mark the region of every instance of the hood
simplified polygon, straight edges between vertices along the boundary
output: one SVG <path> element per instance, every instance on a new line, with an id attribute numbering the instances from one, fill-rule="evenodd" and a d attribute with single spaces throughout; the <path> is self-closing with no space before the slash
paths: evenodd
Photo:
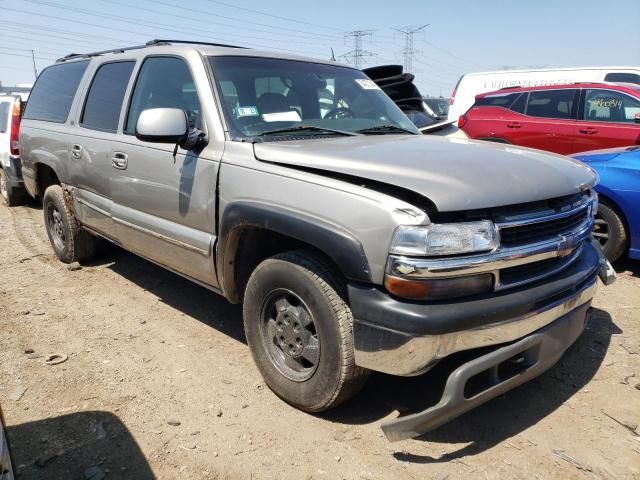
<path id="1" fill-rule="evenodd" d="M 630 147 L 621 147 L 606 149 L 582 152 L 570 155 L 574 158 L 587 163 L 597 161 L 599 162 L 612 160 L 621 154 L 634 151 L 638 151 L 640 147 L 636 146 L 632 146 Z"/>
<path id="2" fill-rule="evenodd" d="M 468 140 L 417 135 L 381 135 L 377 136 L 359 136 L 279 142 L 255 143 L 254 150 L 257 159 L 286 166 L 314 169 L 329 177 L 334 172 L 384 183 L 410 190 L 430 199 L 441 212 L 494 207 L 542 200 L 579 192 L 582 185 L 594 185 L 596 178 L 591 169 L 573 159 L 536 150 Z"/>

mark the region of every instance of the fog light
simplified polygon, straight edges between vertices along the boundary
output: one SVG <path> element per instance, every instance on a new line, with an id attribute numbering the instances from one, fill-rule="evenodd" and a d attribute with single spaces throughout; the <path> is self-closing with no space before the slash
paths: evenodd
<path id="1" fill-rule="evenodd" d="M 489 274 L 476 275 L 454 278 L 433 279 L 425 280 L 413 280 L 390 276 L 385 276 L 385 286 L 388 292 L 398 297 L 411 300 L 437 300 L 441 299 L 462 297 L 490 291 L 493 284 L 493 276 Z"/>

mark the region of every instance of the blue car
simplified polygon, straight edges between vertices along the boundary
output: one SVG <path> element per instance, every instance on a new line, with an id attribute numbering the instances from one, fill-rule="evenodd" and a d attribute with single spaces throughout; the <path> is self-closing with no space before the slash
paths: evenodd
<path id="1" fill-rule="evenodd" d="M 600 184 L 596 187 L 600 202 L 593 235 L 599 240 L 608 259 L 612 262 L 619 258 L 627 252 L 630 258 L 640 260 L 640 146 L 627 147 L 593 151 L 576 154 L 572 157 L 586 163 L 596 171 L 600 178 Z"/>

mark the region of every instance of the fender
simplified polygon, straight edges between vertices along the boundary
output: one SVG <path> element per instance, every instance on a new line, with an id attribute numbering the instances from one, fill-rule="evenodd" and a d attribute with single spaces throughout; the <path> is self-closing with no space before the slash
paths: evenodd
<path id="1" fill-rule="evenodd" d="M 220 223 L 220 236 L 216 255 L 220 284 L 225 294 L 234 291 L 234 260 L 241 233 L 248 228 L 258 228 L 278 233 L 308 244 L 323 252 L 338 266 L 345 277 L 350 280 L 371 283 L 371 277 L 368 262 L 362 245 L 352 234 L 336 225 L 313 218 L 292 210 L 267 204 L 246 201 L 232 203 L 225 208 Z"/>

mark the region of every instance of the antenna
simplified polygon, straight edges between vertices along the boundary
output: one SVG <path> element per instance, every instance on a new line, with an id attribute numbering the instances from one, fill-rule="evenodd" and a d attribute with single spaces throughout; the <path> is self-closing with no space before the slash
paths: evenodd
<path id="1" fill-rule="evenodd" d="M 348 37 L 353 37 L 354 49 L 340 56 L 344 58 L 356 68 L 360 69 L 362 66 L 364 57 L 370 57 L 375 55 L 371 52 L 363 50 L 363 38 L 368 36 L 371 37 L 373 31 L 367 30 L 357 30 L 345 33 L 345 42 Z"/>
<path id="2" fill-rule="evenodd" d="M 425 24 L 420 26 L 407 26 L 393 29 L 403 34 L 405 38 L 405 46 L 402 52 L 404 59 L 404 71 L 409 73 L 413 72 L 413 58 L 418 51 L 414 49 L 414 35 L 429 26 L 429 24 Z"/>
<path id="3" fill-rule="evenodd" d="M 35 53 L 33 49 L 32 48 L 31 53 L 32 58 L 34 73 L 35 77 L 34 77 L 36 80 L 38 75 L 37 70 L 35 58 Z"/>

